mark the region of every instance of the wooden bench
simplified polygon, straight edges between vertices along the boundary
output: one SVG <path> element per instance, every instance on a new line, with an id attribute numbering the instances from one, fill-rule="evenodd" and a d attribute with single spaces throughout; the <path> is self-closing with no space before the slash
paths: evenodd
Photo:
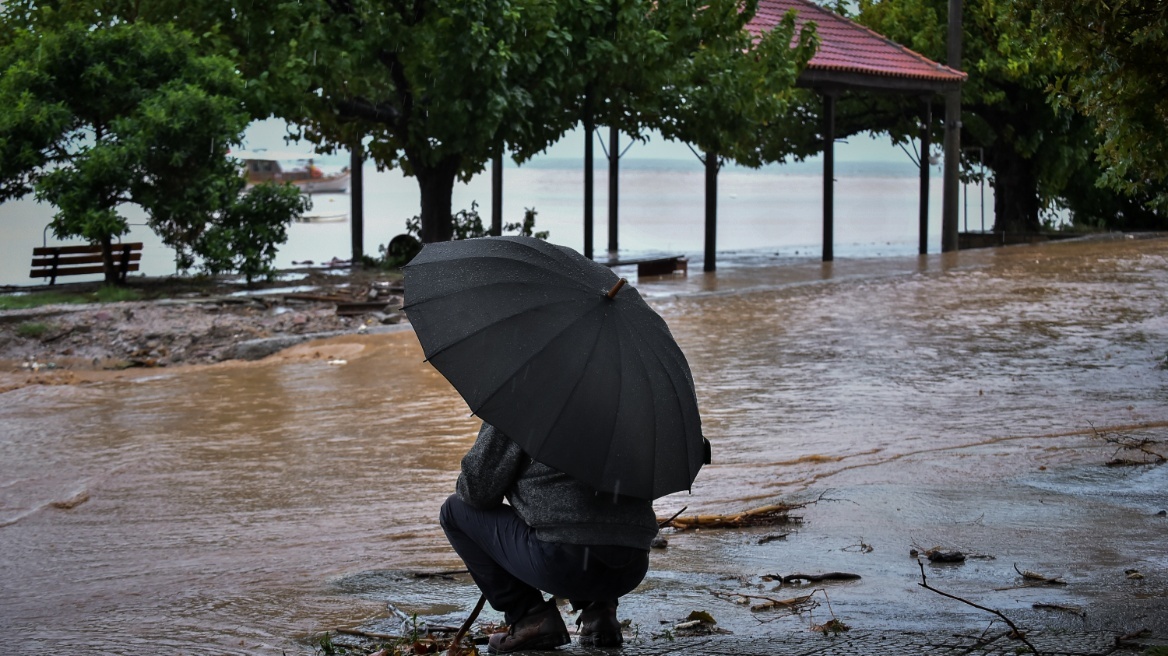
<path id="1" fill-rule="evenodd" d="M 679 272 L 687 276 L 688 268 L 688 261 L 685 256 L 677 255 L 678 256 L 655 257 L 627 260 L 610 260 L 604 263 L 609 268 L 636 265 L 638 277 L 668 275 Z"/>
<path id="2" fill-rule="evenodd" d="M 64 276 L 94 274 L 103 274 L 104 270 L 101 246 L 97 244 L 89 245 L 50 247 L 37 247 L 33 249 L 32 268 L 30 278 L 49 278 L 49 285 L 55 284 L 57 277 Z M 125 282 L 127 272 L 138 271 L 143 242 L 112 244 L 111 248 L 119 282 Z"/>

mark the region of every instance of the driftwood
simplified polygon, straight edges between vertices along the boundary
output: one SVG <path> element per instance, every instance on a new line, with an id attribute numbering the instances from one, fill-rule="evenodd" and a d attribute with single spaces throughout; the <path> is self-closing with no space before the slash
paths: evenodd
<path id="1" fill-rule="evenodd" d="M 980 605 L 955 595 L 934 588 L 928 585 L 923 562 L 917 559 L 921 574 L 921 581 L 917 585 L 947 598 L 955 600 L 997 616 L 1005 622 L 1011 629 L 1009 637 L 1021 641 L 1030 649 L 1030 653 L 1040 656 L 1041 652 L 1026 638 L 1026 632 L 1022 630 L 1004 614 L 997 610 Z"/>
<path id="2" fill-rule="evenodd" d="M 842 572 L 828 572 L 819 574 L 793 574 L 781 577 L 780 580 L 784 583 L 792 583 L 797 581 L 816 582 L 827 581 L 858 580 L 862 577 L 857 574 Z"/>
<path id="3" fill-rule="evenodd" d="M 1013 565 L 1015 571 L 1025 580 L 1032 583 L 1055 585 L 1066 585 L 1067 582 L 1057 577 L 1049 577 L 1027 570 L 1020 570 L 1016 564 Z"/>
<path id="4" fill-rule="evenodd" d="M 720 598 L 739 604 L 750 604 L 750 611 L 755 612 L 770 610 L 791 610 L 795 612 L 801 612 L 818 604 L 813 597 L 814 593 L 786 599 L 777 599 L 772 597 L 739 593 L 729 593 L 715 591 L 711 593 Z M 757 601 L 762 603 L 751 603 Z"/>
<path id="5" fill-rule="evenodd" d="M 789 516 L 791 510 L 802 508 L 805 504 L 772 504 L 733 514 L 718 514 L 683 516 L 679 513 L 669 518 L 658 518 L 659 527 L 671 526 L 679 530 L 686 530 L 696 528 L 739 528 L 755 526 L 764 526 L 796 522 L 801 518 Z"/>

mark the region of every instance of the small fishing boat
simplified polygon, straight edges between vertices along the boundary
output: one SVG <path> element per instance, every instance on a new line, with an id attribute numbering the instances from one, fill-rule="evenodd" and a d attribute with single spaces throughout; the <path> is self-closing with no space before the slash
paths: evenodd
<path id="1" fill-rule="evenodd" d="M 348 191 L 351 173 L 347 167 L 340 168 L 323 166 L 316 164 L 312 155 L 282 151 L 256 150 L 232 152 L 232 156 L 242 161 L 245 167 L 246 178 L 249 185 L 272 181 L 292 183 L 300 189 L 302 193 L 343 193 Z"/>

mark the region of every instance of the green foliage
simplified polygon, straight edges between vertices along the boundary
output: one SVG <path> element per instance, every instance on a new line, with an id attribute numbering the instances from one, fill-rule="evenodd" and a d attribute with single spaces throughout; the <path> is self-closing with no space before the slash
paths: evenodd
<path id="1" fill-rule="evenodd" d="M 13 295 L 0 295 L 0 310 L 26 309 L 30 308 L 62 304 L 105 303 L 139 300 L 144 297 L 140 290 L 114 285 L 105 285 L 93 292 L 77 293 L 68 293 L 52 291 Z"/>
<path id="2" fill-rule="evenodd" d="M 104 285 L 92 294 L 93 299 L 100 303 L 106 303 L 121 302 L 141 300 L 143 297 L 142 291 L 138 290 L 116 285 Z"/>
<path id="3" fill-rule="evenodd" d="M 1168 116 L 1168 81 L 1163 74 L 1168 64 L 1168 4 L 1154 0 L 1022 0 L 1015 11 L 1032 13 L 1040 26 L 1058 45 L 1058 52 L 1067 66 L 1067 73 L 1051 82 L 1051 103 L 1057 106 L 1076 108 L 1094 120 L 1094 128 L 1100 139 L 1096 153 L 1103 167 L 1101 183 L 1160 211 L 1158 227 L 1164 228 L 1164 215 L 1168 210 Z"/>
<path id="4" fill-rule="evenodd" d="M 232 3 L 231 18 L 213 26 L 239 55 L 241 68 L 249 77 L 249 95 L 301 128 L 297 136 L 305 136 L 327 150 L 369 139 L 368 152 L 381 167 L 397 167 L 417 177 L 422 196 L 420 234 L 425 242 L 454 238 L 450 198 L 453 181 L 479 173 L 494 154 L 507 150 L 519 163 L 547 148 L 590 113 L 595 120 L 637 136 L 656 127 L 677 138 L 698 140 L 747 162 L 758 159 L 743 133 L 756 133 L 756 121 L 781 107 L 797 73 L 797 64 L 811 55 L 810 37 L 800 40 L 798 49 L 790 49 L 792 23 L 756 44 L 741 27 L 756 8 L 752 0 L 716 0 L 700 3 L 663 3 L 650 0 L 439 0 L 423 3 L 309 0 L 256 10 L 249 4 Z"/>
<path id="5" fill-rule="evenodd" d="M 49 325 L 43 322 L 25 322 L 18 325 L 16 329 L 16 334 L 21 337 L 25 338 L 36 339 L 41 337 L 47 333 L 50 329 Z"/>
<path id="6" fill-rule="evenodd" d="M 9 27 L 0 43 L 0 104 L 7 108 L 0 116 L 0 202 L 30 193 L 57 208 L 51 226 L 57 238 L 77 237 L 107 246 L 130 229 L 118 206 L 134 202 L 146 211 L 150 225 L 178 254 L 179 266 L 188 269 L 216 216 L 227 220 L 232 239 L 219 240 L 243 248 L 243 225 L 271 226 L 278 210 L 285 226 L 299 205 L 287 202 L 267 208 L 257 201 L 238 200 L 244 184 L 239 168 L 226 155 L 251 119 L 241 100 L 245 87 L 231 59 L 200 54 L 201 47 L 191 35 L 168 26 L 126 22 L 97 26 L 80 21 L 61 23 L 58 16 L 47 10 L 27 14 L 44 18 L 21 29 Z M 250 279 L 270 250 L 284 239 L 281 231 L 250 229 L 248 247 L 261 253 L 238 258 Z M 7 8 L 6 21 L 21 13 L 16 5 Z M 107 282 L 117 275 L 107 264 Z M 210 268 L 220 267 L 222 259 L 210 262 Z"/>
<path id="7" fill-rule="evenodd" d="M 1138 224 L 1148 219 L 1138 202 L 1125 201 L 1097 187 L 1101 169 L 1092 162 L 1092 154 L 1098 145 L 1093 121 L 1048 101 L 1048 90 L 1073 71 L 1063 54 L 1064 44 L 1054 38 L 1037 14 L 1026 8 L 1027 3 L 1003 3 L 992 0 L 967 0 L 963 5 L 963 56 L 960 68 L 970 75 L 962 90 L 962 148 L 968 164 L 983 158 L 995 191 L 995 230 L 1034 232 L 1042 227 L 1043 216 L 1062 207 L 1070 210 L 1076 223 Z M 944 0 L 860 0 L 856 19 L 879 33 L 937 61 L 947 60 L 946 40 L 949 3 Z M 915 96 L 843 93 L 837 106 L 837 136 L 843 138 L 860 132 L 889 133 L 894 142 L 905 143 L 920 135 L 921 100 Z M 808 92 L 797 105 L 789 121 L 819 121 L 821 99 Z M 933 143 L 940 143 L 942 126 L 934 119 Z M 813 150 L 810 144 L 791 148 L 794 154 Z M 934 118 L 939 112 L 940 102 L 934 100 Z"/>
<path id="8" fill-rule="evenodd" d="M 462 210 L 453 215 L 454 237 L 457 240 L 489 236 L 489 230 L 485 228 L 477 208 L 477 202 L 472 201 L 471 208 Z M 533 237 L 546 240 L 550 233 L 546 231 L 534 231 L 537 212 L 532 208 L 526 208 L 523 221 L 514 223 L 505 223 L 502 227 L 504 234 L 511 233 L 521 236 Z M 420 239 L 421 229 L 421 216 L 416 216 L 406 220 L 406 227 L 407 233 Z"/>
<path id="9" fill-rule="evenodd" d="M 312 203 L 293 185 L 260 184 L 252 188 L 225 209 L 200 235 L 193 249 L 202 258 L 203 268 L 213 274 L 235 270 L 244 275 L 249 285 L 257 278 L 270 276 L 274 271 L 273 263 L 280 245 L 287 240 L 288 216 L 301 216 Z"/>
<path id="10" fill-rule="evenodd" d="M 57 29 L 70 21 L 104 30 L 128 26 L 176 24 L 198 36 L 202 51 L 219 53 L 244 88 L 237 94 L 253 117 L 278 115 L 326 152 L 363 141 L 379 167 L 396 167 L 417 178 L 422 198 L 419 233 L 426 242 L 455 237 L 450 197 L 454 180 L 474 176 L 496 153 L 509 152 L 519 163 L 542 151 L 586 118 L 639 137 L 652 128 L 752 166 L 783 156 L 791 138 L 773 118 L 788 104 L 797 72 L 815 48 L 811 29 L 796 38 L 791 18 L 772 33 L 754 39 L 742 28 L 757 8 L 757 0 L 706 0 L 700 3 L 633 0 L 437 0 L 409 3 L 321 0 L 261 5 L 235 0 L 156 0 L 147 4 L 125 0 L 80 0 L 55 6 L 28 0 L 12 0 L 5 11 L 13 24 L 39 24 Z M 95 232 L 114 232 L 124 228 L 112 205 L 100 205 L 80 219 Z M 193 243 L 200 232 L 189 211 L 175 211 L 180 219 L 163 231 L 171 239 Z M 186 139 L 195 147 L 209 142 L 196 130 Z M 111 152 L 103 171 L 128 159 Z M 159 106 L 184 109 L 192 96 Z M 232 124 L 205 120 L 193 127 Z M 171 48 L 184 50 L 181 38 Z"/>
<path id="11" fill-rule="evenodd" d="M 776 119 L 785 115 L 796 96 L 795 80 L 819 45 L 813 23 L 796 33 L 794 13 L 789 14 L 772 30 L 756 39 L 743 28 L 754 12 L 753 4 L 739 12 L 738 3 L 712 3 L 682 35 L 682 43 L 692 41 L 692 51 L 677 56 L 670 64 L 663 81 L 669 91 L 667 107 L 657 126 L 666 137 L 692 143 L 696 148 L 753 167 L 783 159 L 792 152 L 788 124 Z M 683 24 L 684 15 L 675 18 Z"/>
<path id="12" fill-rule="evenodd" d="M 27 309 L 46 305 L 83 303 L 87 301 L 83 296 L 56 292 L 42 292 L 36 293 L 13 295 L 0 295 L 0 310 Z"/>
<path id="13" fill-rule="evenodd" d="M 538 239 L 547 240 L 550 234 L 550 231 L 535 231 L 534 229 L 537 212 L 534 208 L 525 208 L 524 218 L 522 222 L 514 223 L 506 223 L 501 227 L 504 233 L 512 232 L 521 236 L 533 237 Z"/>

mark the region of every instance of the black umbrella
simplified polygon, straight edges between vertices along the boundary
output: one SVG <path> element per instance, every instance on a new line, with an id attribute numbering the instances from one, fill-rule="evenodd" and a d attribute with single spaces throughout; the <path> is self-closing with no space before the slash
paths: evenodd
<path id="1" fill-rule="evenodd" d="M 690 368 L 663 319 L 611 270 L 567 248 L 531 238 L 507 236 L 427 244 L 405 269 L 405 309 L 429 362 L 451 382 L 475 414 L 515 440 L 529 456 L 602 491 L 651 499 L 689 488 L 707 456 Z"/>

